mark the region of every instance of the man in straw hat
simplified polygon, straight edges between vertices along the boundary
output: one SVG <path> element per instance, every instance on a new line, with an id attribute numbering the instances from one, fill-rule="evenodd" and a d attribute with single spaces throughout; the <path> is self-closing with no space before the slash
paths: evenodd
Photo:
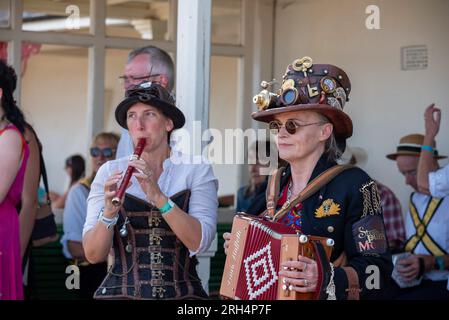
<path id="1" fill-rule="evenodd" d="M 321 64 L 314 64 L 309 56 L 296 60 L 288 66 L 281 88 L 277 93 L 269 92 L 267 83 L 263 83 L 264 89 L 253 99 L 260 110 L 252 114 L 253 119 L 269 123 L 270 130 L 277 135 L 279 154 L 288 164 L 284 171 L 278 170 L 272 175 L 268 184 L 266 201 L 262 205 L 265 209 L 262 215 L 268 215 L 276 221 L 289 226 L 299 233 L 332 238 L 334 242 L 333 252 L 327 266 L 301 255 L 295 260 L 284 262 L 279 276 L 286 290 L 307 293 L 319 294 L 323 287 L 326 293 L 324 298 L 333 299 L 379 298 L 386 291 L 392 269 L 391 258 L 388 249 L 378 192 L 375 182 L 362 170 L 356 167 L 347 167 L 328 180 L 322 178 L 322 173 L 335 172 L 336 160 L 340 157 L 345 140 L 352 135 L 353 127 L 351 119 L 343 110 L 351 89 L 349 78 L 343 70 L 333 65 Z M 376 269 L 377 285 L 367 286 L 372 269 Z M 318 186 L 305 197 L 302 192 L 312 185 Z M 229 241 L 231 235 L 227 234 L 223 237 Z M 255 213 L 250 206 L 248 213 Z M 227 240 L 225 248 L 230 244 Z"/>
<path id="2" fill-rule="evenodd" d="M 405 176 L 405 183 L 415 190 L 411 195 L 405 224 L 407 240 L 405 246 L 406 255 L 398 259 L 393 273 L 393 277 L 401 288 L 396 287 L 397 299 L 449 299 L 449 292 L 446 288 L 449 273 L 448 268 L 449 235 L 447 231 L 449 226 L 449 198 L 435 198 L 419 192 L 417 181 L 417 171 L 420 153 L 423 146 L 424 136 L 420 134 L 410 134 L 401 138 L 395 153 L 388 154 L 387 158 L 396 161 L 398 169 Z M 432 144 L 433 163 L 436 165 L 438 159 L 447 158 L 438 154 L 435 144 Z"/>

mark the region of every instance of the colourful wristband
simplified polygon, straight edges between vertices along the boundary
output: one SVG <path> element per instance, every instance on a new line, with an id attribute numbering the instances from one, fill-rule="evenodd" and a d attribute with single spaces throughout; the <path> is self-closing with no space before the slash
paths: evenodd
<path id="1" fill-rule="evenodd" d="M 435 259 L 435 269 L 440 270 L 445 270 L 444 260 L 442 256 L 436 256 Z"/>
<path id="2" fill-rule="evenodd" d="M 421 149 L 427 151 L 431 152 L 432 153 L 434 152 L 434 148 L 430 146 L 426 145 L 422 145 Z"/>
<path id="3" fill-rule="evenodd" d="M 171 211 L 174 205 L 174 203 L 170 200 L 172 199 L 168 199 L 167 203 L 162 207 L 158 210 L 160 211 L 162 215 L 167 214 Z"/>

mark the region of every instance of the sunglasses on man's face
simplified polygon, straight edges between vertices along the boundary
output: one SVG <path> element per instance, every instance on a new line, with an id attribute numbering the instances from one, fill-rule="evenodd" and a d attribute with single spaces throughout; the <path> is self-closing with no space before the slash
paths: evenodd
<path id="1" fill-rule="evenodd" d="M 90 155 L 95 158 L 101 156 L 99 155 L 103 155 L 104 158 L 110 158 L 114 156 L 115 150 L 116 149 L 108 148 L 101 149 L 97 147 L 95 147 L 90 149 Z"/>
<path id="2" fill-rule="evenodd" d="M 289 119 L 283 124 L 279 121 L 278 120 L 274 120 L 269 123 L 269 130 L 271 130 L 274 134 L 278 134 L 278 133 L 283 126 L 285 126 L 286 131 L 291 135 L 295 134 L 297 129 L 299 128 L 308 126 L 313 125 L 321 125 L 327 123 L 325 122 L 316 122 L 312 123 L 300 124 L 296 123 L 294 119 Z"/>

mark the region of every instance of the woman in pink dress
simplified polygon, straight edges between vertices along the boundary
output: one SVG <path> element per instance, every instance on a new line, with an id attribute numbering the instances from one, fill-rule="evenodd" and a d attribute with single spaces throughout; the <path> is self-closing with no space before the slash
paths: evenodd
<path id="1" fill-rule="evenodd" d="M 16 208 L 20 200 L 23 187 L 24 177 L 29 151 L 28 146 L 23 136 L 25 121 L 22 113 L 16 105 L 12 95 L 15 89 L 17 81 L 16 75 L 13 69 L 0 60 L 0 154 L 1 158 L 0 165 L 0 300 L 23 300 L 22 273 L 19 228 L 19 216 Z"/>

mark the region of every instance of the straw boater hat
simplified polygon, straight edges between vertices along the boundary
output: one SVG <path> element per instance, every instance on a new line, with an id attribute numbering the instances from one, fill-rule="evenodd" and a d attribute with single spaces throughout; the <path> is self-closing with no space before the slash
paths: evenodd
<path id="1" fill-rule="evenodd" d="M 401 138 L 399 144 L 396 149 L 397 152 L 386 155 L 387 158 L 391 160 L 396 160 L 397 157 L 401 155 L 418 156 L 420 155 L 422 144 L 423 146 L 424 136 L 421 134 L 410 134 Z M 447 157 L 445 156 L 438 155 L 438 154 L 435 143 L 431 146 L 434 148 L 434 159 L 443 159 Z"/>
<path id="2" fill-rule="evenodd" d="M 343 110 L 345 103 L 350 100 L 348 98 L 351 88 L 350 80 L 344 71 L 336 66 L 325 64 L 313 64 L 311 57 L 304 57 L 294 61 L 289 65 L 283 78 L 282 86 L 277 93 L 273 93 L 267 90 L 270 84 L 264 81 L 262 84 L 263 89 L 259 94 L 254 97 L 254 102 L 260 110 L 252 114 L 253 119 L 264 122 L 269 122 L 274 119 L 274 115 L 287 112 L 307 110 L 314 111 L 326 116 L 333 125 L 335 136 L 337 140 L 344 140 L 352 135 L 353 127 L 351 119 Z"/>

